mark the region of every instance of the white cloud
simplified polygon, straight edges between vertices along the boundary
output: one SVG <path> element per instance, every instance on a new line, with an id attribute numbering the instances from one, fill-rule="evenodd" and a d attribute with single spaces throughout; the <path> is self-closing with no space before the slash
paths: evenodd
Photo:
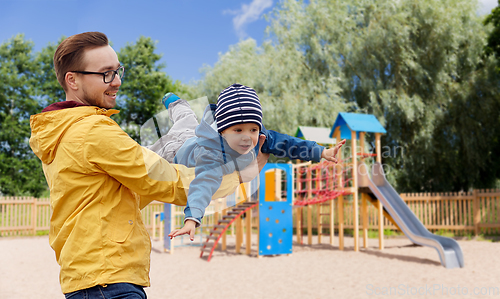
<path id="1" fill-rule="evenodd" d="M 246 25 L 259 19 L 259 18 L 266 9 L 272 6 L 273 2 L 272 0 L 254 0 L 249 4 L 242 4 L 241 9 L 233 11 L 234 10 L 227 10 L 223 12 L 226 14 L 234 14 L 235 16 L 233 19 L 233 25 L 239 37 L 242 38 L 246 37 L 245 29 Z"/>
<path id="2" fill-rule="evenodd" d="M 489 14 L 490 14 L 492 9 L 498 5 L 498 0 L 479 0 L 480 5 L 479 12 L 480 15 Z"/>

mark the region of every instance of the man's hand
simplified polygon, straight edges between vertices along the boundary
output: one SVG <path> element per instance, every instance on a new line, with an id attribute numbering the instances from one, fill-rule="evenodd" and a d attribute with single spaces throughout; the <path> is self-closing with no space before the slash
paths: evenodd
<path id="1" fill-rule="evenodd" d="M 268 160 L 270 155 L 269 153 L 262 153 L 261 150 L 262 147 L 264 142 L 265 142 L 266 136 L 264 135 L 259 135 L 259 152 L 257 158 L 258 167 L 259 169 L 259 173 L 267 163 Z"/>
<path id="2" fill-rule="evenodd" d="M 329 149 L 324 149 L 323 154 L 322 152 L 321 158 L 323 158 L 329 161 L 331 161 L 337 163 L 338 163 L 336 156 L 339 150 L 346 142 L 345 138 L 344 140 L 340 141 L 337 145 Z"/>
<path id="3" fill-rule="evenodd" d="M 193 241 L 194 239 L 195 232 L 196 228 L 196 222 L 192 220 L 186 220 L 183 227 L 180 229 L 173 230 L 173 231 L 168 234 L 168 235 L 170 238 L 171 239 L 177 236 L 188 234 L 190 235 L 190 240 Z"/>
<path id="4" fill-rule="evenodd" d="M 241 171 L 240 172 L 240 183 L 248 182 L 252 181 L 255 177 L 259 175 L 260 172 L 263 168 L 267 162 L 269 157 L 269 154 L 265 154 L 261 152 L 261 150 L 262 146 L 265 141 L 266 137 L 265 135 L 260 135 L 259 138 L 259 152 L 256 159 L 250 164 Z"/>

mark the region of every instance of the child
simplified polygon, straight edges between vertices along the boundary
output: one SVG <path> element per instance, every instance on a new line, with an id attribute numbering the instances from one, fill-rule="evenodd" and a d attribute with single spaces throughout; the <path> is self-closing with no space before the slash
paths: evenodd
<path id="1" fill-rule="evenodd" d="M 205 209 L 210 203 L 212 196 L 220 186 L 223 175 L 244 169 L 254 161 L 260 146 L 262 153 L 272 154 L 279 158 L 287 158 L 318 162 L 323 158 L 334 162 L 338 162 L 335 157 L 339 149 L 346 141 L 342 140 L 334 147 L 326 149 L 315 142 L 304 140 L 270 130 L 265 129 L 262 123 L 262 108 L 257 94 L 252 88 L 239 84 L 234 84 L 221 91 L 216 105 L 211 104 L 206 108 L 201 122 L 195 129 L 195 136 L 185 141 L 175 154 L 174 163 L 181 164 L 190 167 L 195 167 L 195 178 L 189 186 L 188 203 L 185 209 L 184 227 L 178 230 L 174 230 L 169 234 L 170 238 L 185 234 L 190 234 L 190 240 L 194 239 L 195 228 L 200 225 Z M 186 117 L 186 101 L 174 97 L 164 104 L 169 110 L 171 116 L 178 113 L 170 109 L 184 105 L 183 111 Z"/>

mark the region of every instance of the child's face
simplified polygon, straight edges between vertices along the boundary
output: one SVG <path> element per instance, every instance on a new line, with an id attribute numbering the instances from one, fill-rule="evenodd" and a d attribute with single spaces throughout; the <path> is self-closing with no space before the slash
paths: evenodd
<path id="1" fill-rule="evenodd" d="M 250 152 L 257 144 L 259 136 L 259 126 L 255 124 L 251 123 L 242 123 L 230 127 L 221 132 L 221 135 L 224 137 L 231 148 L 236 151 L 240 154 L 246 154 Z"/>

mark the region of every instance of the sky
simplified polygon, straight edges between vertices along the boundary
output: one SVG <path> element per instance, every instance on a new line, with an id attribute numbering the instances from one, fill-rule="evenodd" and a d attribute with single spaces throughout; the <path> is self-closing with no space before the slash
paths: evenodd
<path id="1" fill-rule="evenodd" d="M 88 31 L 99 31 L 106 34 L 117 51 L 128 43 L 133 43 L 141 36 L 151 37 L 156 43 L 156 53 L 163 55 L 161 62 L 166 64 L 165 71 L 172 79 L 187 83 L 202 79 L 200 71 L 203 65 L 213 66 L 218 60 L 219 55 L 228 51 L 230 46 L 237 44 L 241 39 L 254 38 L 259 46 L 266 39 L 265 30 L 268 24 L 263 16 L 272 12 L 279 0 L 127 0 L 112 1 L 92 0 L 0 0 L 0 42 L 3 43 L 20 33 L 24 34 L 26 40 L 31 40 L 34 44 L 34 50 L 38 51 L 50 43 L 56 44 L 61 37 Z M 481 4 L 480 14 L 488 13 L 498 4 L 497 0 L 480 0 Z"/>

